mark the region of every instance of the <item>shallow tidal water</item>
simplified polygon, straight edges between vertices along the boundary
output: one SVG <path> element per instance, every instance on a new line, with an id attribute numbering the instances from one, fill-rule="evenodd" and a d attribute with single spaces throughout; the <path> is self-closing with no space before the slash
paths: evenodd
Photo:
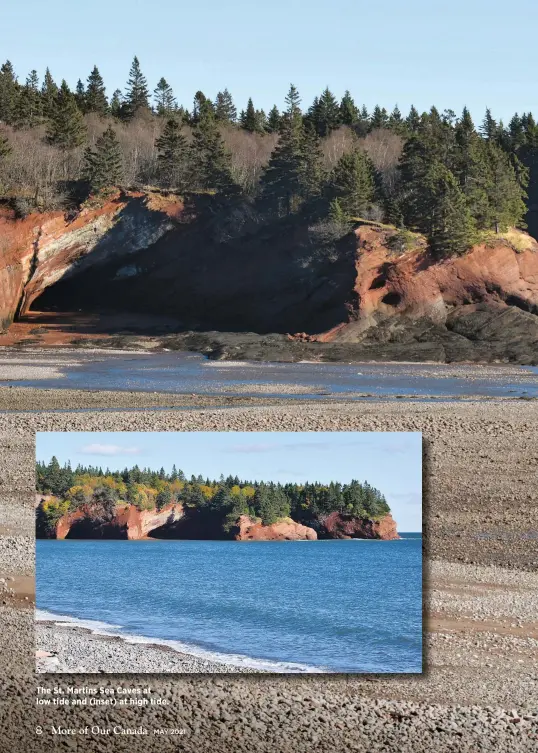
<path id="1" fill-rule="evenodd" d="M 36 603 L 38 617 L 82 625 L 105 634 L 123 636 L 134 642 L 159 642 L 177 650 L 226 663 L 277 672 L 421 673 L 422 669 L 422 540 L 420 534 L 403 534 L 400 541 L 343 540 L 307 542 L 125 541 L 37 540 Z"/>
<path id="2" fill-rule="evenodd" d="M 305 397 L 322 399 L 330 396 L 401 398 L 533 398 L 538 397 L 538 369 L 531 367 L 478 366 L 431 364 L 398 364 L 366 363 L 362 364 L 237 362 L 211 361 L 198 354 L 184 353 L 93 355 L 82 352 L 78 354 L 55 354 L 55 366 L 61 373 L 60 378 L 51 378 L 43 371 L 44 378 L 14 379 L 4 378 L 1 384 L 45 388 L 58 388 L 178 393 L 216 395 L 260 395 L 301 399 Z M 33 374 L 40 364 L 22 354 L 11 361 L 18 364 L 33 363 Z M 48 355 L 46 363 L 50 366 L 51 359 Z"/>

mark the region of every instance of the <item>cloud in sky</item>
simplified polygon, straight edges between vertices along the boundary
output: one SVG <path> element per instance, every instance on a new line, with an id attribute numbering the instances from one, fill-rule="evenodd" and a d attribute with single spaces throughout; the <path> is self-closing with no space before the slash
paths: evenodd
<path id="1" fill-rule="evenodd" d="M 226 453 L 243 454 L 257 454 L 275 452 L 279 452 L 283 450 L 290 452 L 301 450 L 324 451 L 347 447 L 363 447 L 367 446 L 374 447 L 379 451 L 393 453 L 404 453 L 409 451 L 409 444 L 404 437 L 379 437 L 375 435 L 367 438 L 357 439 L 351 439 L 347 441 L 339 441 L 336 445 L 334 441 L 304 442 L 299 441 L 285 444 L 264 443 L 256 442 L 232 445 L 221 450 Z"/>
<path id="2" fill-rule="evenodd" d="M 106 456 L 131 455 L 136 455 L 140 453 L 140 448 L 136 447 L 128 447 L 112 444 L 103 444 L 95 443 L 83 446 L 79 452 L 79 454 L 84 454 Z"/>

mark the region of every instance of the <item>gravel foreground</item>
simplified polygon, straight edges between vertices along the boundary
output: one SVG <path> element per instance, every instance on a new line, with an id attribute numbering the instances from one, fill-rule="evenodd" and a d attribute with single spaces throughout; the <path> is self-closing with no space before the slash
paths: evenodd
<path id="1" fill-rule="evenodd" d="M 93 633 L 86 629 L 78 627 L 66 627 L 44 620 L 36 623 L 36 649 L 52 655 L 37 657 L 36 668 L 38 673 L 122 673 L 128 668 L 141 673 L 179 673 L 183 674 L 202 673 L 208 674 L 223 673 L 257 673 L 257 670 L 246 668 L 240 669 L 233 665 L 203 659 L 191 654 L 186 654 L 149 644 L 131 644 L 120 638 L 116 639 Z"/>
<path id="2" fill-rule="evenodd" d="M 39 430 L 215 430 L 348 430 L 423 431 L 425 470 L 425 596 L 426 608 L 425 673 L 420 676 L 291 676 L 237 675 L 225 677 L 146 675 L 142 679 L 123 675 L 35 675 L 33 609 L 6 592 L 1 594 L 2 651 L 0 655 L 0 750 L 13 753 L 52 750 L 128 751 L 299 752 L 380 751 L 454 753 L 534 751 L 538 744 L 538 589 L 536 533 L 538 529 L 538 405 L 534 402 L 397 403 L 311 403 L 175 410 L 98 412 L 84 412 L 0 414 L 0 579 L 33 572 L 33 493 L 34 431 Z M 59 682 L 92 688 L 151 687 L 153 698 L 169 702 L 138 706 L 36 706 L 36 684 L 56 686 Z M 53 735 L 52 725 L 74 728 L 96 725 L 105 732 L 86 735 Z M 39 409 L 39 390 L 33 407 Z M 38 723 L 44 734 L 35 735 Z"/>

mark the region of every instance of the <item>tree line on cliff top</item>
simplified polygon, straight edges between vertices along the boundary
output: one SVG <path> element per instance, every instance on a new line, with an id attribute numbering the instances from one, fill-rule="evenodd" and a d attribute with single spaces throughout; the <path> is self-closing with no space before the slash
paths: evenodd
<path id="1" fill-rule="evenodd" d="M 212 212 L 233 213 L 234 233 L 244 225 L 273 223 L 297 215 L 322 230 L 317 239 L 339 237 L 349 230 L 350 222 L 358 219 L 389 223 L 401 230 L 425 234 L 436 257 L 462 253 L 485 232 L 500 233 L 513 226 L 525 228 L 527 189 L 536 192 L 538 128 L 531 113 L 515 114 L 507 125 L 496 121 L 489 110 L 478 130 L 466 108 L 459 117 L 450 110 L 419 113 L 413 106 L 405 117 L 396 106 L 389 112 L 377 104 L 371 112 L 357 105 L 348 90 L 339 102 L 327 86 L 304 111 L 298 90 L 291 84 L 281 112 L 275 104 L 267 113 L 250 100 L 239 114 L 227 88 L 211 99 L 198 90 L 191 109 L 179 105 L 170 84 L 162 77 L 151 94 L 139 62 L 135 56 L 124 93 L 117 89 L 109 98 L 97 66 L 72 91 L 64 79 L 58 85 L 47 68 L 42 83 L 34 70 L 20 83 L 9 60 L 0 67 L 0 196 L 10 200 L 19 213 L 78 205 L 88 194 L 104 194 L 115 186 L 153 186 L 192 196 L 203 194 L 214 198 Z"/>
<path id="2" fill-rule="evenodd" d="M 94 519 L 109 521 L 114 518 L 119 502 L 129 503 L 139 510 L 159 510 L 172 503 L 181 503 L 186 514 L 218 518 L 225 530 L 230 530 L 241 515 L 247 515 L 267 525 L 288 517 L 300 522 L 307 522 L 314 518 L 336 512 L 363 518 L 379 518 L 391 511 L 382 492 L 365 482 L 352 481 L 348 484 L 332 483 L 281 484 L 246 481 L 234 476 L 214 480 L 192 476 L 189 480 L 175 465 L 169 474 L 162 468 L 157 471 L 136 466 L 119 471 L 79 465 L 74 471 L 69 464 L 61 466 L 55 456 L 48 463 L 36 462 L 36 489 L 48 498 L 40 502 L 37 512 L 38 521 L 50 527 L 63 515 L 81 508 Z"/>

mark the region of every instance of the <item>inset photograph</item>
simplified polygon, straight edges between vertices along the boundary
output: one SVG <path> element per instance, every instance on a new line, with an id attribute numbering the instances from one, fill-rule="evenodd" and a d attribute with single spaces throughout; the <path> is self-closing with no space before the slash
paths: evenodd
<path id="1" fill-rule="evenodd" d="M 103 673 L 263 673 L 422 673 L 422 437 L 421 433 L 362 432 L 145 432 L 49 432 L 36 434 L 36 668 L 38 672 Z"/>

